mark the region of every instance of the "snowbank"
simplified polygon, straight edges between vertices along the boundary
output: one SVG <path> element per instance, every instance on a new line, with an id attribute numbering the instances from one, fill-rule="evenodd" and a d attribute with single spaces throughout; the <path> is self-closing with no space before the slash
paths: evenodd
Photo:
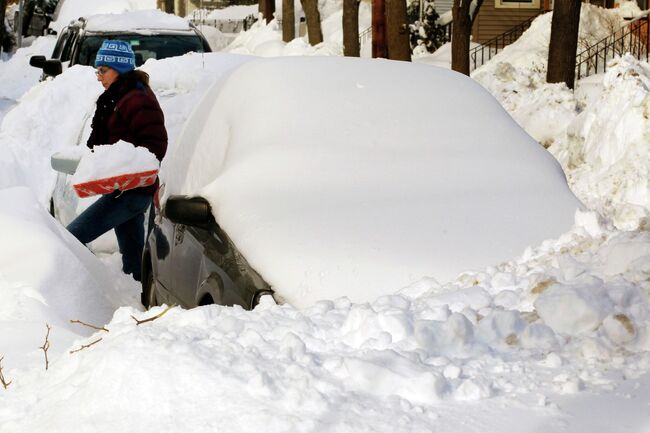
<path id="1" fill-rule="evenodd" d="M 17 100 L 32 87 L 37 84 L 42 73 L 41 69 L 29 66 L 29 60 L 31 56 L 40 55 L 50 58 L 57 39 L 53 36 L 37 37 L 34 42 L 28 47 L 18 49 L 10 59 L 5 62 L 0 62 L 0 90 L 0 98 Z"/>
<path id="2" fill-rule="evenodd" d="M 579 214 L 576 227 L 562 238 L 527 251 L 521 259 L 465 276 L 444 286 L 425 279 L 399 294 L 381 297 L 368 304 L 353 304 L 345 298 L 321 302 L 300 312 L 289 306 L 263 305 L 250 313 L 239 308 L 210 306 L 184 311 L 176 307 L 157 320 L 138 326 L 130 315 L 143 319 L 164 311 L 162 306 L 144 314 L 126 307 L 118 310 L 106 329 L 77 344 L 103 340 L 79 353 L 62 355 L 47 371 L 13 372 L 16 387 L 0 395 L 0 432 L 67 431 L 122 432 L 162 431 L 308 432 L 329 430 L 339 432 L 496 432 L 534 420 L 524 432 L 559 421 L 574 424 L 575 407 L 568 406 L 569 414 L 559 412 L 558 403 L 586 389 L 591 396 L 610 390 L 627 379 L 635 394 L 644 393 L 638 381 L 650 367 L 650 311 L 644 283 L 635 283 L 650 263 L 649 233 L 626 234 L 606 231 L 592 214 Z M 642 408 L 619 426 L 606 419 L 598 432 L 642 431 L 648 420 Z M 620 401 L 621 410 L 637 401 L 648 403 L 640 397 Z M 159 408 L 163 416 L 141 416 L 152 408 Z M 593 417 L 591 405 L 581 421 Z M 582 301 L 576 309 L 565 301 Z"/>
<path id="3" fill-rule="evenodd" d="M 97 14 L 119 13 L 127 11 L 139 10 L 156 9 L 157 5 L 156 0 L 64 0 L 54 20 L 49 27 L 58 32 L 59 32 L 72 21 L 82 17 Z"/>
<path id="4" fill-rule="evenodd" d="M 325 41 L 315 46 L 311 46 L 304 38 L 297 38 L 288 43 L 282 42 L 282 34 L 280 29 L 276 20 L 271 21 L 268 25 L 261 21 L 257 22 L 247 31 L 240 33 L 224 51 L 236 54 L 242 54 L 259 56 L 263 57 L 296 56 L 341 56 L 343 52 L 342 46 L 338 43 L 330 42 Z"/>
<path id="5" fill-rule="evenodd" d="M 175 149 L 162 161 L 161 178 L 168 194 L 201 194 L 208 198 L 218 221 L 250 263 L 288 302 L 301 307 L 318 300 L 347 296 L 354 300 L 367 301 L 429 275 L 445 282 L 467 268 L 479 268 L 513 257 L 526 247 L 564 232 L 570 226 L 579 203 L 568 190 L 564 176 L 552 156 L 525 134 L 481 87 L 451 71 L 399 62 L 333 58 L 288 57 L 252 61 L 234 71 L 223 85 L 214 85 L 186 125 Z M 425 113 L 413 100 L 445 100 L 446 104 L 432 104 Z M 265 76 L 273 86 L 254 77 Z M 400 119 L 395 119 L 395 107 L 399 107 Z M 470 128 L 464 119 L 473 119 Z M 463 102 L 472 99 L 471 107 Z"/>
<path id="6" fill-rule="evenodd" d="M 45 334 L 45 322 L 54 328 L 52 335 L 53 347 L 50 355 L 53 360 L 71 345 L 75 339 L 90 335 L 89 329 L 68 323 L 72 319 L 98 323 L 109 321 L 114 311 L 120 305 L 136 305 L 137 294 L 127 281 L 109 271 L 81 244 L 47 213 L 30 190 L 24 187 L 0 188 L 0 236 L 3 246 L 0 252 L 0 353 L 5 356 L 3 367 L 10 369 L 34 365 L 35 360 L 41 363 L 42 355 L 37 353 L 35 342 L 42 344 Z"/>
<path id="7" fill-rule="evenodd" d="M 582 111 L 570 124 L 567 131 L 559 137 L 549 149 L 562 164 L 574 191 L 586 205 L 609 217 L 617 227 L 629 230 L 640 228 L 645 229 L 650 222 L 650 173 L 649 169 L 650 153 L 648 146 L 650 123 L 647 115 L 650 104 L 650 66 L 628 55 L 610 63 L 608 71 L 603 78 L 601 96 Z"/>
<path id="8" fill-rule="evenodd" d="M 645 116 L 650 78 L 648 66 L 629 57 L 613 61 L 606 76 L 593 76 L 579 82 L 575 94 L 562 84 L 547 84 L 545 80 L 551 14 L 545 14 L 534 21 L 529 29 L 518 41 L 506 48 L 492 60 L 474 73 L 473 77 L 491 92 L 520 125 L 532 136 L 550 150 L 562 164 L 572 189 L 586 206 L 610 219 L 618 228 L 633 229 L 645 226 L 650 215 L 650 190 L 646 146 L 648 122 Z M 600 39 L 622 24 L 620 11 L 603 9 L 583 4 L 581 17 L 580 40 L 582 45 Z"/>
<path id="9" fill-rule="evenodd" d="M 528 30 L 514 43 L 506 47 L 486 64 L 474 71 L 472 77 L 489 90 L 524 129 L 538 141 L 546 146 L 550 145 L 556 137 L 563 133 L 576 115 L 576 103 L 570 91 L 559 85 L 550 85 L 546 83 L 546 72 L 552 13 L 546 13 L 535 19 Z M 581 10 L 579 42 L 578 52 L 607 36 L 623 25 L 623 19 L 618 11 L 611 9 L 605 9 L 583 3 Z"/>

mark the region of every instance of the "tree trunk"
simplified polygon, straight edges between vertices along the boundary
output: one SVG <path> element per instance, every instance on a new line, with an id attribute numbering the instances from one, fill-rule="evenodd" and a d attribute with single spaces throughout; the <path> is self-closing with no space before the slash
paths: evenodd
<path id="1" fill-rule="evenodd" d="M 178 4 L 177 15 L 183 17 L 184 17 L 187 15 L 187 11 L 186 4 L 185 0 L 179 0 Z"/>
<path id="2" fill-rule="evenodd" d="M 564 82 L 571 90 L 574 86 L 576 61 L 576 55 L 580 17 L 581 2 L 573 0 L 555 0 L 551 28 L 551 35 L 549 49 L 547 77 L 547 82 L 552 83 L 560 83 Z"/>
<path id="3" fill-rule="evenodd" d="M 386 0 L 386 31 L 388 51 L 388 59 L 408 61 L 411 60 L 409 39 L 408 24 L 406 10 L 406 0 Z"/>
<path id="4" fill-rule="evenodd" d="M 173 0 L 165 0 L 164 3 L 164 11 L 167 13 L 173 14 L 175 11 L 175 1 Z"/>
<path id="5" fill-rule="evenodd" d="M 5 39 L 6 28 L 5 25 L 5 15 L 7 4 L 7 0 L 0 0 L 0 47 L 2 47 Z"/>
<path id="6" fill-rule="evenodd" d="M 358 57 L 360 56 L 359 31 L 359 0 L 343 0 L 343 16 L 342 21 L 344 54 L 345 56 Z"/>
<path id="7" fill-rule="evenodd" d="M 372 0 L 372 58 L 387 58 L 386 33 L 386 26 L 385 5 L 384 0 Z"/>
<path id="8" fill-rule="evenodd" d="M 275 0 L 262 0 L 263 2 L 263 16 L 267 25 L 269 23 L 274 19 L 275 9 Z"/>
<path id="9" fill-rule="evenodd" d="M 323 38 L 321 26 L 320 14 L 318 8 L 318 0 L 300 0 L 305 13 L 309 43 L 313 46 L 323 42 Z"/>
<path id="10" fill-rule="evenodd" d="M 294 0 L 283 0 L 282 7 L 282 25 L 283 41 L 287 43 L 291 41 L 295 38 L 295 15 Z"/>
<path id="11" fill-rule="evenodd" d="M 469 12 L 471 0 L 454 0 L 452 11 L 453 24 L 452 31 L 452 70 L 462 73 L 469 76 L 470 70 L 469 55 L 471 28 L 472 21 Z"/>

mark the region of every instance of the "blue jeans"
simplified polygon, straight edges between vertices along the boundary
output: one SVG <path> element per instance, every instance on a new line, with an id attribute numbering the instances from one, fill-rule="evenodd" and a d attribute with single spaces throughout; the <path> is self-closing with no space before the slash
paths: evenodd
<path id="1" fill-rule="evenodd" d="M 117 191 L 110 194 L 104 195 L 69 224 L 67 228 L 81 243 L 87 244 L 112 229 L 115 230 L 120 252 L 122 256 L 123 270 L 124 274 L 132 274 L 135 280 L 140 281 L 141 277 L 141 263 L 144 244 L 144 214 L 152 202 L 152 194 L 148 192 L 141 192 L 139 188 L 123 192 Z"/>

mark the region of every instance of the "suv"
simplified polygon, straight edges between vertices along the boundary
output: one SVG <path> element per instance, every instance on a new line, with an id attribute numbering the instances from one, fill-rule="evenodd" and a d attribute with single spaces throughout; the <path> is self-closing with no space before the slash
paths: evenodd
<path id="1" fill-rule="evenodd" d="M 52 59 L 48 60 L 43 56 L 31 56 L 30 65 L 44 70 L 44 76 L 55 76 L 60 74 L 64 67 L 75 65 L 94 65 L 96 54 L 105 39 L 120 39 L 130 42 L 136 57 L 136 66 L 141 66 L 148 58 L 161 59 L 185 54 L 191 52 L 211 52 L 210 47 L 204 36 L 192 24 L 181 18 L 170 15 L 160 11 L 137 11 L 120 14 L 96 15 L 76 20 L 62 30 L 53 51 Z M 140 23 L 131 27 L 123 23 Z"/>

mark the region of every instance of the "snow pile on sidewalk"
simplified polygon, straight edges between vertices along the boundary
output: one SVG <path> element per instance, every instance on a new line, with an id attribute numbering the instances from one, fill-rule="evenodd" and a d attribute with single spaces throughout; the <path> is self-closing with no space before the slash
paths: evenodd
<path id="1" fill-rule="evenodd" d="M 506 47 L 492 59 L 473 73 L 472 77 L 490 91 L 523 128 L 537 140 L 546 146 L 550 145 L 554 139 L 564 133 L 576 114 L 577 104 L 571 92 L 560 84 L 546 84 L 546 69 L 550 36 L 552 13 L 547 13 L 535 19 L 528 30 L 514 43 Z M 604 9 L 588 4 L 583 4 L 581 10 L 579 42 L 578 51 L 602 39 L 622 26 L 624 20 L 616 9 Z"/>
<path id="2" fill-rule="evenodd" d="M 601 96 L 586 107 L 570 124 L 566 133 L 559 136 L 549 149 L 562 164 L 573 190 L 590 209 L 595 209 L 612 219 L 617 227 L 628 230 L 640 228 L 646 230 L 650 228 L 650 150 L 648 146 L 650 126 L 649 114 L 650 108 L 650 66 L 628 55 L 610 62 L 609 68 L 603 79 Z"/>
<path id="3" fill-rule="evenodd" d="M 54 30 L 59 32 L 73 20 L 91 15 L 98 14 L 121 13 L 127 11 L 157 9 L 157 0 L 65 0 L 62 4 L 54 21 L 49 26 Z"/>
<path id="4" fill-rule="evenodd" d="M 640 277 L 650 271 L 649 233 L 628 234 L 604 230 L 592 213 L 580 214 L 576 228 L 561 238 L 530 250 L 520 259 L 483 272 L 469 273 L 444 286 L 426 279 L 399 294 L 382 297 L 369 304 L 354 304 L 343 298 L 319 303 L 301 312 L 289 306 L 263 305 L 250 313 L 237 308 L 209 306 L 186 311 L 175 308 L 152 322 L 137 326 L 131 315 L 143 320 L 163 311 L 162 306 L 143 314 L 126 307 L 117 311 L 107 330 L 88 338 L 84 343 L 103 340 L 79 353 L 63 355 L 47 372 L 12 371 L 15 386 L 0 397 L 0 432 L 67 431 L 122 432 L 160 431 L 299 432 L 332 430 L 337 432 L 468 431 L 500 431 L 460 422 L 467 419 L 468 402 L 488 399 L 508 408 L 510 423 L 521 423 L 516 408 L 525 405 L 549 416 L 557 411 L 560 396 L 586 391 L 597 392 L 613 389 L 624 377 L 632 381 L 650 369 L 650 312 L 647 293 L 649 283 Z M 626 421 L 632 430 L 642 419 L 642 414 Z M 141 416 L 156 407 L 162 416 Z"/>
<path id="5" fill-rule="evenodd" d="M 528 31 L 515 43 L 505 49 L 492 60 L 474 73 L 473 77 L 493 94 L 520 125 L 532 136 L 551 151 L 562 164 L 572 189 L 586 206 L 609 218 L 618 228 L 630 230 L 647 226 L 650 216 L 650 157 L 646 146 L 650 124 L 647 119 L 650 84 L 650 69 L 646 63 L 642 63 L 629 56 L 614 61 L 610 64 L 607 75 L 591 77 L 578 83 L 575 94 L 563 84 L 549 84 L 545 82 L 546 66 L 550 28 L 550 13 L 535 19 Z M 586 43 L 602 37 L 621 24 L 620 11 L 597 8 L 583 3 L 582 9 L 580 41 Z"/>
<path id="6" fill-rule="evenodd" d="M 247 54 L 265 57 L 294 56 L 305 56 L 309 55 L 322 56 L 339 56 L 343 53 L 341 44 L 325 41 L 315 46 L 311 46 L 305 38 L 297 38 L 288 43 L 282 42 L 282 33 L 275 19 L 267 25 L 263 20 L 259 20 L 248 30 L 240 33 L 230 45 L 223 50 L 225 51 L 237 54 Z"/>
<path id="7" fill-rule="evenodd" d="M 124 141 L 119 141 L 113 145 L 94 146 L 92 151 L 83 155 L 75 172 L 71 179 L 71 184 L 79 184 L 99 179 L 103 179 L 128 174 L 145 172 L 159 169 L 159 162 L 154 154 L 144 147 L 136 147 L 132 144 Z"/>

